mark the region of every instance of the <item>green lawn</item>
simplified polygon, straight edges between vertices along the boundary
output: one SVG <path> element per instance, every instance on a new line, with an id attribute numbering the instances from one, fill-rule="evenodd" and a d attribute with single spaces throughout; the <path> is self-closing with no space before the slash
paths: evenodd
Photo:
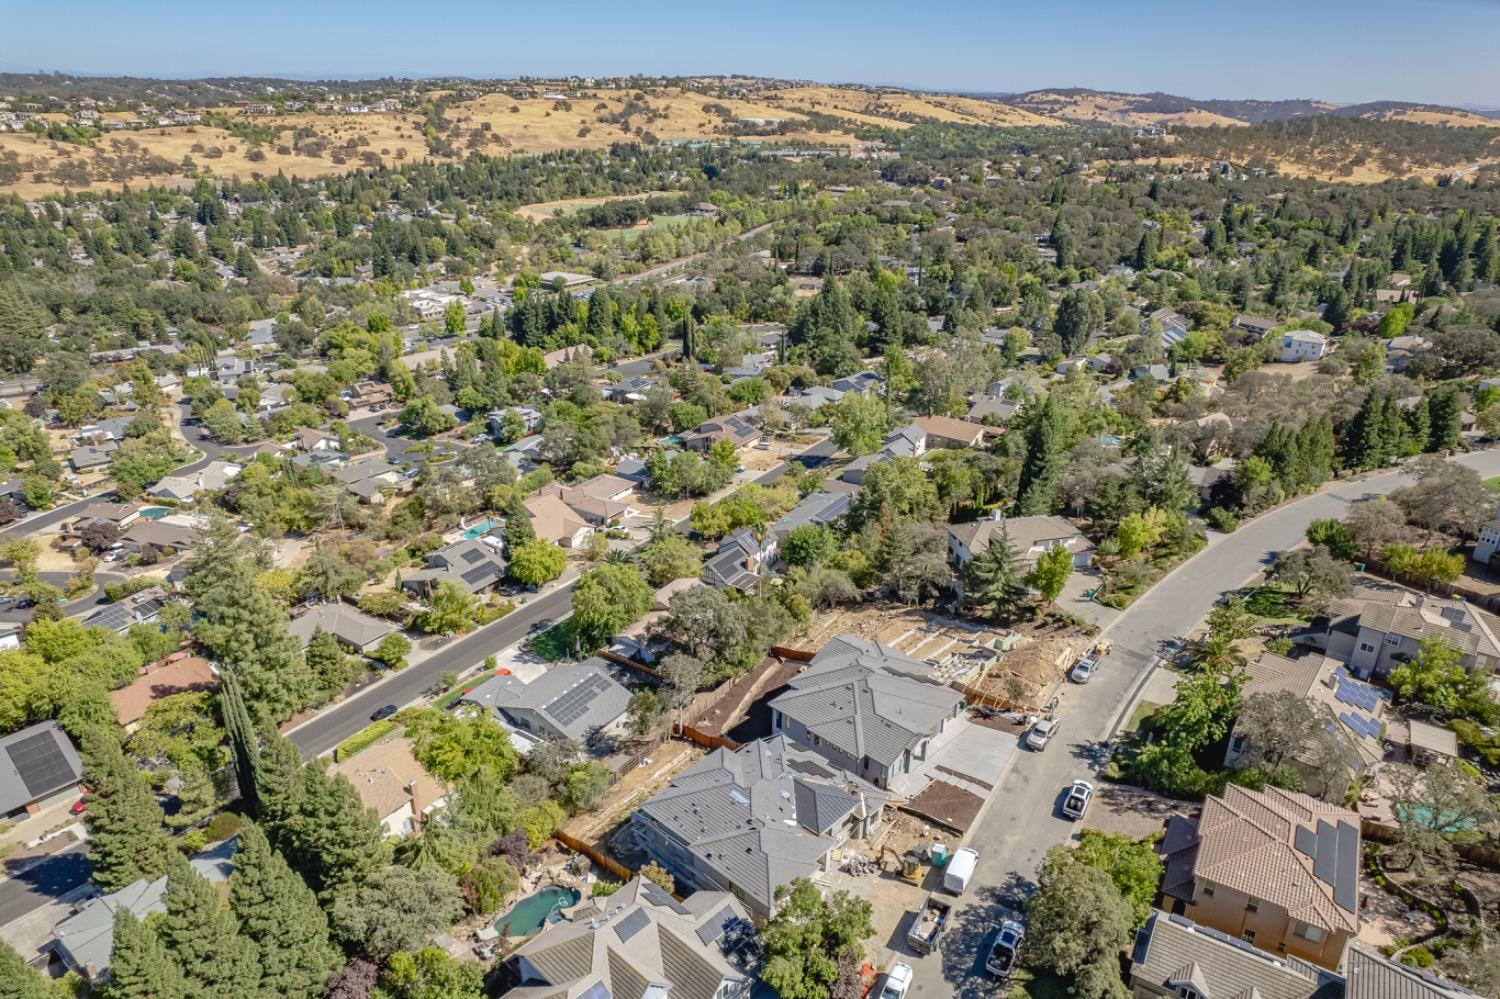
<path id="1" fill-rule="evenodd" d="M 626 241 L 633 241 L 649 230 L 674 228 L 685 224 L 693 220 L 694 216 L 684 214 L 682 215 L 667 215 L 653 216 L 646 226 L 612 230 L 607 230 Z"/>
<path id="2" fill-rule="evenodd" d="M 569 617 L 536 636 L 531 642 L 530 651 L 548 662 L 556 662 L 571 656 L 574 650 L 575 638 L 573 626 Z"/>
<path id="3" fill-rule="evenodd" d="M 1500 475 L 1483 480 L 1482 484 L 1487 488 L 1500 493 Z"/>
<path id="4" fill-rule="evenodd" d="M 1276 584 L 1270 584 L 1258 588 L 1249 593 L 1246 600 L 1246 609 L 1264 623 L 1300 624 L 1307 623 L 1307 619 L 1296 606 L 1297 598 L 1291 588 Z"/>

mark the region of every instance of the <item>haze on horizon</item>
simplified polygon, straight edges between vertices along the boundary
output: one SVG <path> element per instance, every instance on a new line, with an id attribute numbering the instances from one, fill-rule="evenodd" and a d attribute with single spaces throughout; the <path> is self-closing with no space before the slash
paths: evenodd
<path id="1" fill-rule="evenodd" d="M 266 0 L 252 7 L 151 0 L 142 5 L 76 0 L 65 12 L 42 4 L 6 13 L 8 36 L 25 47 L 0 42 L 0 70 L 170 77 L 254 75 L 333 79 L 446 76 L 487 77 L 650 74 L 681 75 L 733 74 L 995 93 L 1067 86 L 1133 92 L 1159 91 L 1197 98 L 1323 99 L 1347 104 L 1381 99 L 1500 106 L 1500 63 L 1493 51 L 1500 34 L 1500 0 L 1430 0 L 1419 8 L 1389 0 L 1266 1 L 1253 6 L 1164 0 L 1130 6 L 1085 0 L 1060 8 L 1003 0 L 988 3 L 930 0 L 926 4 L 773 0 L 724 20 L 688 0 L 651 0 L 640 6 L 579 0 L 560 7 L 459 1 L 428 9 L 385 0 L 302 3 Z"/>

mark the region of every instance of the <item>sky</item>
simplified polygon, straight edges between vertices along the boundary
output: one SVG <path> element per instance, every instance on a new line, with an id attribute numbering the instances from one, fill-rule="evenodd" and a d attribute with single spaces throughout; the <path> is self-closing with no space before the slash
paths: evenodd
<path id="1" fill-rule="evenodd" d="M 452 0 L 427 4 L 386 0 L 258 0 L 253 3 L 69 0 L 53 4 L 15 4 L 3 14 L 0 69 L 172 77 L 252 75 L 322 78 L 459 75 L 475 77 L 648 74 L 735 74 L 997 93 L 1070 86 L 1136 92 L 1160 91 L 1198 98 L 1316 98 L 1345 103 L 1384 99 L 1500 107 L 1500 0 L 1254 0 L 1177 0 L 1040 2 L 1036 0 L 811 0 L 721 4 L 680 0 L 527 0 Z"/>

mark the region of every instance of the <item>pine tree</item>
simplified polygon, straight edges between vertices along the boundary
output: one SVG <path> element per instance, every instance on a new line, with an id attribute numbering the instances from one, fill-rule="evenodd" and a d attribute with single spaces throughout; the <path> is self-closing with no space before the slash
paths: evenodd
<path id="1" fill-rule="evenodd" d="M 259 763 L 259 752 L 252 720 L 244 701 L 242 689 L 233 670 L 226 668 L 220 671 L 218 695 L 219 711 L 233 757 L 241 799 L 252 816 L 260 817 L 257 789 L 257 770 Z"/>
<path id="2" fill-rule="evenodd" d="M 1021 468 L 1018 491 L 1018 510 L 1023 515 L 1049 514 L 1053 512 L 1062 474 L 1062 463 L 1058 405 L 1050 395 L 1031 422 L 1026 439 L 1026 455 Z"/>
<path id="3" fill-rule="evenodd" d="M 0 999 L 57 999 L 58 994 L 36 970 L 27 965 L 19 953 L 6 941 L 0 939 Z"/>
<path id="4" fill-rule="evenodd" d="M 267 999 L 317 995 L 340 962 L 339 952 L 330 944 L 327 919 L 307 885 L 271 847 L 262 830 L 252 823 L 241 829 L 230 886 L 230 907 L 239 918 L 242 932 L 260 948 L 259 995 Z M 242 994 L 252 994 L 248 987 Z"/>
<path id="5" fill-rule="evenodd" d="M 244 983 L 255 977 L 258 957 L 254 943 L 240 935 L 235 915 L 223 906 L 218 890 L 195 870 L 181 854 L 173 851 L 168 860 L 168 882 L 164 900 L 166 912 L 159 928 L 160 940 L 183 973 L 187 999 L 236 999 L 243 994 Z"/>
<path id="6" fill-rule="evenodd" d="M 1414 453 L 1429 450 L 1431 437 L 1431 423 L 1429 402 L 1426 396 L 1422 396 L 1416 405 L 1405 414 L 1405 419 L 1408 436 L 1412 444 L 1411 451 Z"/>
<path id="7" fill-rule="evenodd" d="M 89 856 L 93 881 L 107 891 L 116 891 L 142 878 L 152 880 L 165 873 L 167 858 L 173 851 L 163 826 L 163 812 L 152 795 L 141 772 L 125 758 L 119 747 L 108 736 L 91 737 L 86 749 L 85 784 L 85 823 L 89 833 Z"/>
<path id="8" fill-rule="evenodd" d="M 536 537 L 529 513 L 517 494 L 512 500 L 507 510 L 505 527 L 503 533 L 503 553 L 508 562 L 511 558 L 513 552 L 529 541 Z"/>
<path id="9" fill-rule="evenodd" d="M 976 606 L 991 606 L 994 617 L 1005 618 L 1026 598 L 1028 591 L 1009 539 L 1008 531 L 1002 526 L 1000 533 L 992 538 L 984 551 L 975 553 L 965 567 L 963 576 L 966 599 Z"/>
<path id="10" fill-rule="evenodd" d="M 291 812 L 284 820 L 283 850 L 289 862 L 325 901 L 331 899 L 340 887 L 362 881 L 386 863 L 388 853 L 381 824 L 374 811 L 364 807 L 353 785 L 341 775 L 327 773 L 315 766 L 308 765 L 298 770 L 292 786 Z"/>
<path id="11" fill-rule="evenodd" d="M 187 999 L 186 987 L 181 973 L 156 935 L 132 914 L 128 907 L 121 907 L 114 912 L 113 947 L 109 970 L 108 999 Z"/>
<path id="12" fill-rule="evenodd" d="M 1460 389 L 1455 385 L 1450 384 L 1442 387 L 1432 395 L 1429 405 L 1430 423 L 1430 434 L 1427 444 L 1427 450 L 1434 451 L 1457 448 L 1460 442 L 1463 402 Z"/>
<path id="13" fill-rule="evenodd" d="M 260 748 L 257 756 L 254 780 L 259 808 L 257 818 L 278 846 L 282 846 L 287 826 L 295 812 L 294 790 L 298 774 L 303 767 L 303 761 L 295 745 L 277 733 L 274 727 L 268 723 L 262 725 L 260 732 Z"/>

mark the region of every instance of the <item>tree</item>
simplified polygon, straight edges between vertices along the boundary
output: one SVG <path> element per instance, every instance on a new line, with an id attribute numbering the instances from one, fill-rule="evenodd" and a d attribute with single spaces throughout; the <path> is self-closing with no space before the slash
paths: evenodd
<path id="1" fill-rule="evenodd" d="M 1412 463 L 1419 480 L 1390 494 L 1391 501 L 1404 512 L 1409 523 L 1427 531 L 1429 535 L 1442 534 L 1463 538 L 1473 538 L 1490 517 L 1495 505 L 1494 494 L 1486 488 L 1476 472 L 1464 466 L 1433 457 L 1424 457 Z"/>
<path id="2" fill-rule="evenodd" d="M 366 574 L 341 548 L 321 544 L 316 546 L 298 573 L 298 588 L 303 597 L 317 597 L 327 601 L 337 601 L 343 598 L 353 596 L 365 582 Z"/>
<path id="3" fill-rule="evenodd" d="M 401 422 L 414 437 L 429 437 L 448 431 L 456 425 L 456 418 L 441 410 L 438 404 L 431 396 L 423 395 L 414 398 L 401 410 L 399 418 Z"/>
<path id="4" fill-rule="evenodd" d="M 798 878 L 776 889 L 776 913 L 762 926 L 762 940 L 765 957 L 760 973 L 761 979 L 783 999 L 826 999 L 839 975 L 839 960 L 846 954 L 856 951 L 874 931 L 871 904 L 840 889 L 825 900 L 817 887 L 806 878 Z"/>
<path id="5" fill-rule="evenodd" d="M 806 346 L 812 365 L 819 374 L 840 377 L 859 371 L 860 357 L 856 346 L 860 333 L 860 317 L 843 282 L 837 276 L 828 276 L 817 293 L 803 308 L 791 331 L 793 340 Z"/>
<path id="6" fill-rule="evenodd" d="M 664 727 L 665 715 L 662 702 L 655 691 L 649 688 L 644 688 L 631 695 L 627 707 L 627 720 L 629 730 L 632 736 L 638 739 L 646 739 L 657 734 Z"/>
<path id="7" fill-rule="evenodd" d="M 676 531 L 668 531 L 648 542 L 638 552 L 638 557 L 650 585 L 659 588 L 677 579 L 698 577 L 702 567 L 702 554 L 700 548 Z"/>
<path id="8" fill-rule="evenodd" d="M 1061 296 L 1053 322 L 1053 332 L 1061 339 L 1063 351 L 1068 354 L 1076 354 L 1086 345 L 1090 335 L 1103 325 L 1104 317 L 1103 305 L 1097 293 L 1088 290 L 1070 289 Z"/>
<path id="9" fill-rule="evenodd" d="M 145 781 L 144 774 L 126 758 L 112 737 L 98 734 L 86 743 L 84 777 L 86 810 L 84 820 L 89 833 L 89 858 L 94 882 L 106 891 L 116 891 L 139 879 L 153 880 L 166 872 L 166 863 L 172 849 L 163 827 L 164 816 Z"/>
<path id="10" fill-rule="evenodd" d="M 340 691 L 363 670 L 360 661 L 347 653 L 339 640 L 318 625 L 309 639 L 305 653 L 306 662 L 314 676 L 318 690 L 329 696 Z"/>
<path id="11" fill-rule="evenodd" d="M 259 760 L 259 751 L 251 718 L 245 703 L 238 679 L 232 670 L 223 670 L 219 677 L 218 700 L 219 712 L 228 741 L 241 798 L 251 816 L 257 816 L 259 812 L 257 793 L 257 771 Z"/>
<path id="12" fill-rule="evenodd" d="M 586 761 L 569 767 L 564 777 L 560 798 L 563 804 L 573 811 L 582 811 L 596 807 L 603 799 L 613 781 L 612 773 L 606 765 L 598 761 Z"/>
<path id="13" fill-rule="evenodd" d="M 511 576 L 525 585 L 539 586 L 559 577 L 566 566 L 566 552 L 555 544 L 543 539 L 532 537 L 513 550 L 509 567 Z"/>
<path id="14" fill-rule="evenodd" d="M 652 590 L 636 569 L 630 566 L 606 563 L 592 568 L 580 578 L 573 592 L 573 622 L 577 633 L 588 647 L 596 647 L 606 641 L 622 628 L 646 613 L 650 606 Z"/>
<path id="15" fill-rule="evenodd" d="M 1235 737 L 1244 740 L 1239 765 L 1265 775 L 1278 786 L 1286 783 L 1278 775 L 1289 775 L 1285 769 L 1300 764 L 1311 769 L 1325 798 L 1340 800 L 1348 785 L 1349 763 L 1342 746 L 1328 729 L 1330 723 L 1328 712 L 1305 697 L 1289 691 L 1255 694 L 1245 699 L 1234 725 Z"/>
<path id="16" fill-rule="evenodd" d="M 909 605 L 915 605 L 929 599 L 934 599 L 950 585 L 953 576 L 948 562 L 947 532 L 945 527 L 932 522 L 899 522 L 892 527 L 882 542 L 877 558 L 883 580 L 898 599 Z"/>
<path id="17" fill-rule="evenodd" d="M 1388 546 L 1401 540 L 1406 534 L 1405 514 L 1398 506 L 1383 496 L 1356 501 L 1351 505 L 1343 523 L 1353 537 L 1365 559 L 1371 559 Z"/>
<path id="18" fill-rule="evenodd" d="M 1283 552 L 1268 572 L 1269 577 L 1288 584 L 1305 607 L 1312 608 L 1322 607 L 1330 599 L 1346 595 L 1352 588 L 1352 569 L 1349 563 L 1335 557 L 1323 546 L 1317 545 L 1311 548 L 1301 548 Z"/>
<path id="19" fill-rule="evenodd" d="M 503 531 L 503 554 L 507 560 L 513 560 L 517 551 L 527 542 L 536 538 L 534 526 L 531 521 L 530 515 L 519 495 L 513 494 L 506 513 L 506 522 Z"/>
<path id="20" fill-rule="evenodd" d="M 201 420 L 203 427 L 216 440 L 222 443 L 231 445 L 238 444 L 245 440 L 246 434 L 245 424 L 239 411 L 230 400 L 220 398 L 210 405 L 202 415 Z"/>
<path id="21" fill-rule="evenodd" d="M 341 957 L 329 941 L 328 922 L 311 890 L 271 846 L 259 826 L 248 822 L 240 831 L 229 895 L 230 908 L 239 919 L 242 933 L 259 948 L 259 964 L 255 974 L 245 981 L 259 980 L 257 994 L 263 998 L 315 995 L 338 965 Z"/>
<path id="22" fill-rule="evenodd" d="M 1002 526 L 1000 533 L 992 537 L 984 551 L 974 554 L 963 570 L 965 598 L 974 606 L 990 606 L 993 618 L 1000 619 L 1011 617 L 1027 596 L 1027 589 L 1006 529 Z"/>
<path id="23" fill-rule="evenodd" d="M 675 879 L 665 868 L 651 860 L 638 870 L 639 876 L 655 884 L 669 893 L 676 893 Z"/>
<path id="24" fill-rule="evenodd" d="M 838 551 L 838 539 L 826 525 L 816 524 L 801 524 L 789 531 L 780 548 L 780 556 L 790 566 L 810 567 L 821 564 L 833 556 Z"/>
<path id="25" fill-rule="evenodd" d="M 244 985 L 258 974 L 256 944 L 240 935 L 236 915 L 224 907 L 217 889 L 196 871 L 180 853 L 173 851 L 167 859 L 168 879 L 164 901 L 166 910 L 158 930 L 161 941 L 183 973 L 187 999 L 237 999 L 244 994 Z"/>
<path id="26" fill-rule="evenodd" d="M 186 999 L 187 993 L 182 974 L 157 936 L 132 913 L 129 907 L 123 906 L 115 910 L 108 993 L 109 999 Z"/>
<path id="27" fill-rule="evenodd" d="M 1054 602 L 1061 593 L 1073 569 L 1073 555 L 1066 546 L 1058 545 L 1039 555 L 1033 568 L 1024 579 L 1025 584 L 1040 593 L 1046 602 Z"/>
<path id="28" fill-rule="evenodd" d="M 1072 855 L 1072 860 L 1106 871 L 1133 912 L 1133 929 L 1143 925 L 1151 913 L 1157 888 L 1163 873 L 1163 862 L 1154 850 L 1150 840 L 1137 841 L 1122 835 L 1109 835 L 1098 830 L 1086 829 L 1081 832 L 1079 846 Z"/>
<path id="29" fill-rule="evenodd" d="M 1305 532 L 1309 543 L 1326 549 L 1336 558 L 1352 562 L 1358 558 L 1360 550 L 1359 542 L 1353 531 L 1343 523 L 1331 518 L 1325 518 L 1312 521 Z"/>
<path id="30" fill-rule="evenodd" d="M 1232 595 L 1221 600 L 1207 615 L 1207 631 L 1200 644 L 1197 660 L 1200 665 L 1215 669 L 1240 664 L 1244 659 L 1236 644 L 1254 632 L 1255 618 L 1247 609 L 1245 600 L 1241 597 Z"/>
<path id="31" fill-rule="evenodd" d="M 373 651 L 369 653 L 369 657 L 392 669 L 401 669 L 406 663 L 406 658 L 412 650 L 412 643 L 406 637 L 399 633 L 393 632 L 382 639 Z"/>
<path id="32" fill-rule="evenodd" d="M 381 980 L 381 995 L 390 999 L 484 999 L 484 968 L 474 963 L 456 960 L 440 947 L 425 947 L 413 953 L 401 952 L 391 955 L 387 968 Z"/>
<path id="33" fill-rule="evenodd" d="M 451 634 L 467 630 L 475 624 L 478 600 L 455 581 L 447 578 L 439 581 L 429 597 L 427 608 L 418 614 L 415 620 L 417 627 L 430 634 Z"/>
<path id="34" fill-rule="evenodd" d="M 1162 538 L 1168 528 L 1168 518 L 1165 511 L 1153 507 L 1139 513 L 1130 513 L 1121 519 L 1116 530 L 1116 539 L 1121 557 L 1127 559 L 1134 558 L 1154 547 Z"/>
<path id="35" fill-rule="evenodd" d="M 1451 836 L 1480 828 L 1494 819 L 1495 807 L 1482 784 L 1465 776 L 1449 764 L 1439 763 L 1420 770 L 1412 767 L 1398 767 L 1390 775 L 1395 789 L 1392 797 L 1397 823 L 1397 839 L 1392 848 L 1393 859 L 1424 884 L 1435 886 L 1445 880 L 1454 865 L 1455 853 Z"/>
<path id="36" fill-rule="evenodd" d="M 399 951 L 416 951 L 431 934 L 449 928 L 464 913 L 463 897 L 454 879 L 435 865 L 418 869 L 395 866 L 384 868 L 361 882 L 351 884 L 337 894 L 332 907 L 332 921 L 338 937 L 374 960 L 385 959 Z"/>
<path id="37" fill-rule="evenodd" d="M 1437 634 L 1423 640 L 1420 653 L 1409 661 L 1398 665 L 1388 673 L 1388 682 L 1400 697 L 1426 706 L 1430 710 L 1447 714 L 1455 713 L 1465 706 L 1485 697 L 1487 690 L 1487 678 L 1484 670 L 1470 670 L 1463 665 L 1461 652 Z"/>
<path id="38" fill-rule="evenodd" d="M 0 939 L 0 999 L 58 999 L 58 993 L 38 971 L 30 967 L 16 950 L 6 941 Z"/>
<path id="39" fill-rule="evenodd" d="M 1055 507 L 1063 473 L 1062 409 L 1054 395 L 1049 395 L 1027 422 L 1025 444 L 1026 450 L 1020 473 L 1017 508 L 1022 515 L 1051 514 Z"/>
<path id="40" fill-rule="evenodd" d="M 879 449 L 887 429 L 887 411 L 883 402 L 877 397 L 858 392 L 847 392 L 838 400 L 830 423 L 833 439 L 840 448 L 856 457 L 869 454 Z"/>
<path id="41" fill-rule="evenodd" d="M 348 886 L 364 883 L 387 862 L 389 853 L 384 838 L 384 829 L 374 811 L 364 807 L 355 788 L 341 775 L 326 773 L 313 762 L 297 767 L 281 800 L 263 783 L 261 794 L 263 804 L 277 803 L 271 814 L 275 842 L 289 863 L 326 904 Z M 268 773 L 267 763 L 269 744 L 262 751 L 262 773 Z M 286 741 L 293 754 L 296 748 Z"/>
<path id="42" fill-rule="evenodd" d="M 905 520 L 928 520 L 938 515 L 940 507 L 935 486 L 917 459 L 897 456 L 871 465 L 866 471 L 864 479 L 848 516 L 854 526 L 858 527 L 876 519 Z"/>
<path id="43" fill-rule="evenodd" d="M 1117 972 L 1117 955 L 1128 943 L 1135 919 L 1134 910 L 1106 871 L 1073 858 L 1066 847 L 1054 846 L 1049 850 L 1038 875 L 1036 892 L 1027 900 L 1028 938 L 1025 959 L 1030 966 L 1050 969 L 1059 974 L 1076 976 L 1073 995 L 1124 999 L 1128 994 Z"/>

